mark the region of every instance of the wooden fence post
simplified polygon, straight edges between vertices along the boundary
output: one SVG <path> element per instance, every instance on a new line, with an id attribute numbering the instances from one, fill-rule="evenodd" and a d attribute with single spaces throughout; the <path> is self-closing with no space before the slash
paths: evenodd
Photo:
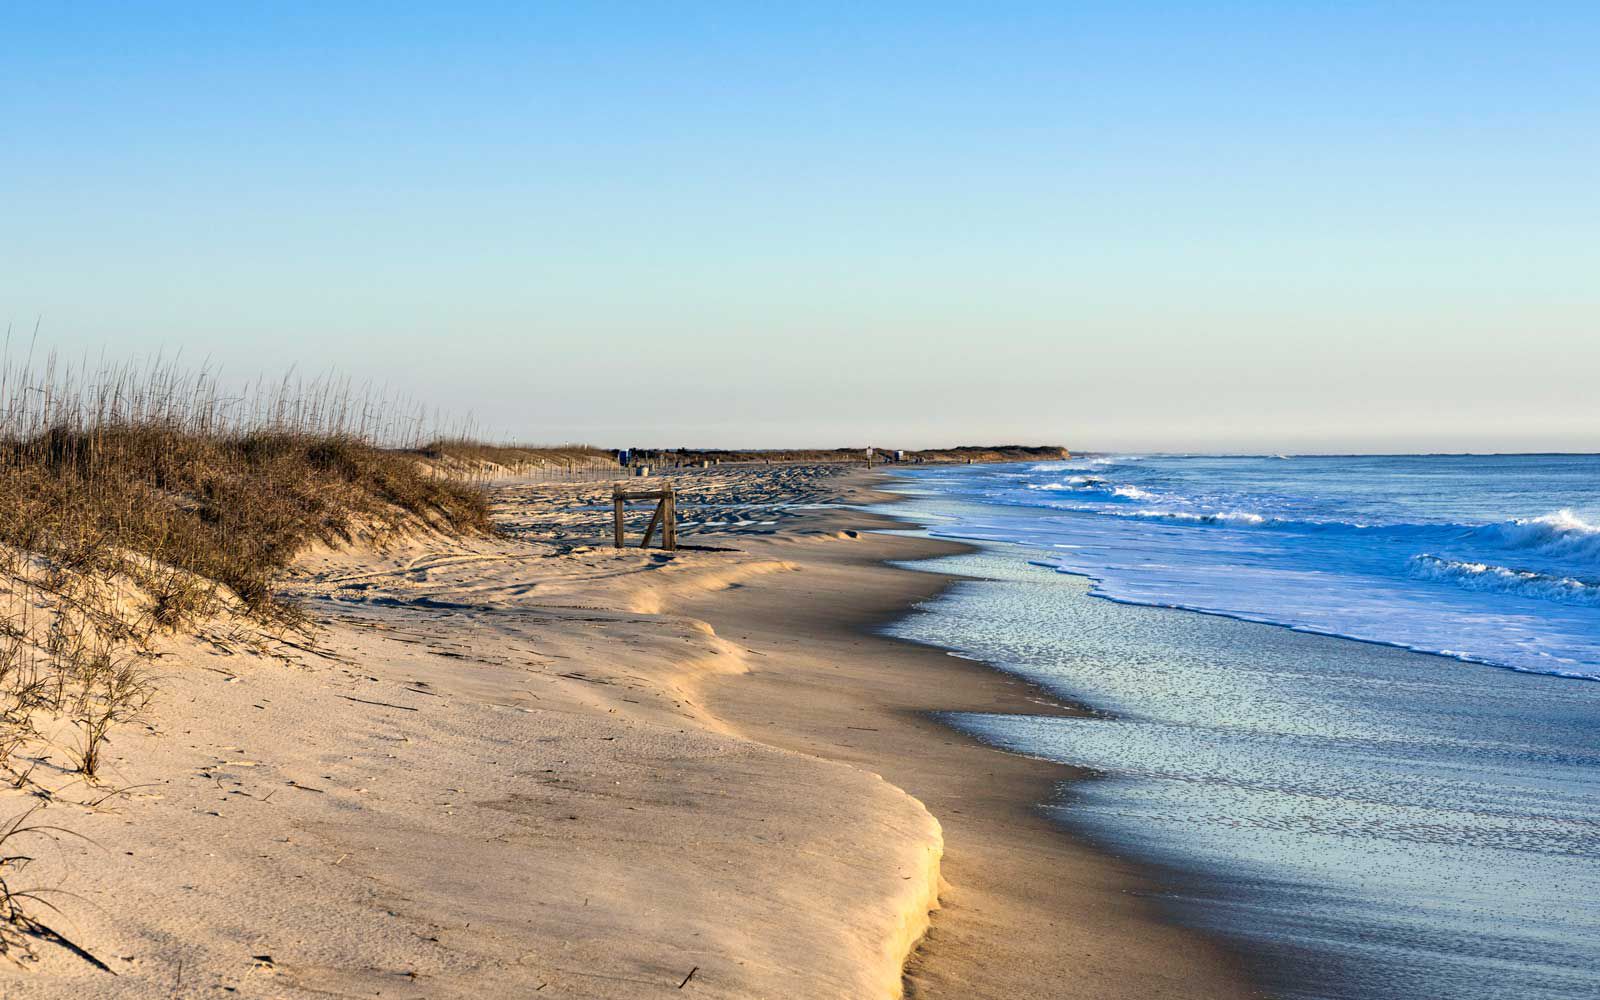
<path id="1" fill-rule="evenodd" d="M 657 503 L 640 544 L 640 548 L 647 548 L 659 525 L 661 531 L 662 548 L 673 552 L 677 546 L 675 490 L 667 483 L 661 490 L 633 492 L 627 490 L 620 484 L 615 484 L 613 490 L 614 547 L 624 549 L 624 509 L 627 501 L 654 499 Z"/>
<path id="2" fill-rule="evenodd" d="M 620 549 L 624 548 L 624 499 L 621 487 L 616 486 L 613 493 L 614 515 L 614 530 L 615 548 Z"/>
<path id="3" fill-rule="evenodd" d="M 663 528 L 663 547 L 670 551 L 675 551 L 677 547 L 676 524 L 675 491 L 668 485 L 662 500 L 665 518 Z"/>
<path id="4" fill-rule="evenodd" d="M 644 535 L 641 541 L 640 548 L 648 548 L 651 537 L 662 520 L 666 501 L 663 496 L 658 502 L 647 525 Z"/>

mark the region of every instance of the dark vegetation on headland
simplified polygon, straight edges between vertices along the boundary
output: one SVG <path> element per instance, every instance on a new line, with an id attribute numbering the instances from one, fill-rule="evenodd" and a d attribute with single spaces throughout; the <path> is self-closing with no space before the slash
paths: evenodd
<path id="1" fill-rule="evenodd" d="M 805 462 L 828 463 L 865 463 L 868 449 L 863 446 L 825 449 L 702 449 L 683 448 L 668 450 L 640 449 L 636 453 L 645 459 L 667 464 L 690 464 L 703 461 L 720 463 Z M 898 454 L 902 462 L 917 463 L 1045 461 L 1071 458 L 1068 449 L 1057 446 L 990 445 L 986 446 L 961 446 L 939 449 L 900 449 L 877 447 L 872 448 L 874 462 L 893 461 Z"/>
<path id="2" fill-rule="evenodd" d="M 579 470 L 617 467 L 616 454 L 611 450 L 576 444 L 553 446 L 532 446 L 488 443 L 463 436 L 452 436 L 433 440 L 408 451 L 432 463 L 433 471 L 474 478 L 514 475 L 532 470 Z"/>

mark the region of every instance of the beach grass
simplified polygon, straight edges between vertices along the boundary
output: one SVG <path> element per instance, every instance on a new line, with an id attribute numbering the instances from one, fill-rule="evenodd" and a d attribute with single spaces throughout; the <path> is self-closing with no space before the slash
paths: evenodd
<path id="1" fill-rule="evenodd" d="M 275 581 L 309 545 L 382 540 L 410 530 L 483 535 L 493 530 L 484 492 L 449 469 L 443 458 L 552 463 L 593 449 L 516 449 L 512 455 L 464 436 L 425 436 L 417 410 L 336 379 L 287 379 L 226 390 L 215 376 L 166 362 L 86 368 L 5 360 L 0 363 L 0 706 L 0 767 L 39 732 L 39 718 L 70 718 L 78 734 L 67 752 L 78 774 L 93 781 L 99 774 L 104 743 L 117 723 L 135 717 L 153 694 L 142 656 L 153 636 L 180 632 L 222 615 L 266 629 L 304 628 L 300 610 L 275 596 Z"/>
<path id="2" fill-rule="evenodd" d="M 382 544 L 407 533 L 492 534 L 487 495 L 475 480 L 504 471 L 611 461 L 611 454 L 581 445 L 551 447 L 490 445 L 461 432 L 440 435 L 420 408 L 332 377 L 229 385 L 210 373 L 159 360 L 140 365 L 73 366 L 0 357 L 0 766 L 16 790 L 51 803 L 67 785 L 104 781 L 108 746 L 119 726 L 141 718 L 157 691 L 152 666 L 163 636 L 257 647 L 315 627 L 298 607 L 277 595 L 277 583 L 298 555 L 317 545 Z M 37 918 L 37 895 L 14 890 L 8 880 L 25 858 L 0 859 L 0 955 L 49 930 Z M 0 828 L 0 844 L 57 830 L 25 822 L 37 806 Z"/>

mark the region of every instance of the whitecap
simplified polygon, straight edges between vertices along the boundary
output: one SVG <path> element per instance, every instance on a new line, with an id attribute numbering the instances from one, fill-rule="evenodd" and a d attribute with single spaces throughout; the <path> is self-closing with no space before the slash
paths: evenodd
<path id="1" fill-rule="evenodd" d="M 1451 583 L 1469 590 L 1507 593 L 1537 599 L 1600 607 L 1600 582 L 1473 561 L 1448 559 L 1424 552 L 1409 561 L 1408 571 L 1415 577 Z"/>
<path id="2" fill-rule="evenodd" d="M 1187 523 L 1238 525 L 1248 525 L 1253 526 L 1267 523 L 1269 519 L 1257 513 L 1245 511 L 1195 512 L 1151 510 L 1114 511 L 1119 516 L 1166 520 Z"/>
<path id="3" fill-rule="evenodd" d="M 1157 499 L 1159 495 L 1132 485 L 1124 485 L 1113 488 L 1112 494 L 1119 497 L 1138 500 L 1150 500 Z"/>
<path id="4" fill-rule="evenodd" d="M 1600 527 L 1585 520 L 1569 509 L 1562 509 L 1553 513 L 1534 518 L 1518 519 L 1485 526 L 1472 532 L 1473 536 L 1481 537 L 1507 548 L 1533 550 L 1545 555 L 1565 557 L 1600 562 Z"/>

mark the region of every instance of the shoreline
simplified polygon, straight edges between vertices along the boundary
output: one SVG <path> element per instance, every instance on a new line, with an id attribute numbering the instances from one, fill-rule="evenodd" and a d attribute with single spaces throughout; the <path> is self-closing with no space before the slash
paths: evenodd
<path id="1" fill-rule="evenodd" d="M 973 578 L 887 631 L 992 664 L 1111 712 L 1082 721 L 979 713 L 941 717 L 989 745 L 1091 768 L 1110 779 L 1069 785 L 1044 811 L 1073 837 L 1115 855 L 1130 853 L 1162 884 L 1157 904 L 1168 918 L 1231 949 L 1257 990 L 1281 997 L 1569 997 L 1595 988 L 1594 893 L 1550 897 L 1527 886 L 1593 883 L 1595 690 L 1546 671 L 1527 673 L 1456 661 L 1422 651 L 1168 604 L 1105 598 L 1089 573 L 1052 573 L 1052 550 L 1085 549 L 1063 557 L 1081 568 L 1170 570 L 1181 580 L 1182 558 L 1162 559 L 1163 545 L 1181 553 L 1211 528 L 1157 528 L 1125 538 L 1114 529 L 1033 506 L 1011 478 L 977 470 L 946 483 L 911 476 L 910 511 L 936 535 L 976 536 L 975 551 L 925 566 Z M 1217 540 L 1212 568 L 1238 558 L 1246 578 L 1255 564 Z"/>
<path id="2" fill-rule="evenodd" d="M 112 967 L 109 974 L 61 948 L 43 945 L 26 970 L 0 971 L 0 991 L 23 1000 L 57 1000 L 116 986 L 121 996 L 160 998 L 221 989 L 261 997 L 408 995 L 628 998 L 647 988 L 723 1000 L 896 997 L 1237 997 L 1249 995 L 1233 958 L 1211 941 L 1164 921 L 1148 898 L 1149 871 L 1075 841 L 1038 808 L 1076 770 L 992 748 L 937 721 L 938 711 L 1074 712 L 1017 676 L 875 631 L 956 580 L 887 563 L 966 550 L 964 545 L 872 531 L 905 523 L 857 508 L 875 480 L 838 471 L 776 467 L 673 474 L 700 549 L 615 551 L 605 537 L 604 484 L 499 484 L 493 495 L 501 535 L 486 539 L 415 536 L 382 551 L 358 547 L 307 551 L 282 589 L 323 623 L 310 643 L 209 633 L 165 639 L 157 651 L 162 689 L 148 721 L 113 734 L 104 779 L 127 793 L 107 807 L 70 793 L 52 798 L 48 820 L 78 834 L 41 853 L 29 874 L 75 893 L 69 934 Z M 36 765 L 68 782 L 59 760 Z"/>
<path id="3" fill-rule="evenodd" d="M 884 529 L 917 527 L 917 522 L 856 508 L 809 515 L 812 528 L 865 532 L 843 552 L 832 550 L 798 563 L 804 571 L 828 570 L 849 593 L 792 592 L 788 578 L 768 578 L 757 588 L 708 595 L 682 608 L 742 642 L 755 641 L 765 657 L 782 655 L 786 671 L 801 666 L 805 676 L 780 677 L 776 669 L 718 679 L 707 691 L 707 706 L 752 739 L 869 769 L 922 801 L 944 829 L 941 906 L 905 963 L 905 995 L 917 997 L 1239 997 L 1260 995 L 1233 952 L 1207 934 L 1173 923 L 1148 896 L 1160 887 L 1152 867 L 1121 859 L 1045 815 L 1064 784 L 1093 779 L 1082 769 L 1001 750 L 938 719 L 940 714 L 973 711 L 1037 715 L 1083 715 L 1091 712 L 995 665 L 880 631 L 965 578 L 890 565 L 975 551 L 966 543 L 880 533 Z M 845 476 L 855 504 L 899 500 L 878 490 L 886 474 L 861 470 Z M 847 649 L 866 646 L 876 664 L 855 672 L 829 665 Z M 774 603 L 784 605 L 776 630 L 749 627 L 774 615 Z M 790 719 L 772 718 L 774 705 L 789 706 Z"/>

